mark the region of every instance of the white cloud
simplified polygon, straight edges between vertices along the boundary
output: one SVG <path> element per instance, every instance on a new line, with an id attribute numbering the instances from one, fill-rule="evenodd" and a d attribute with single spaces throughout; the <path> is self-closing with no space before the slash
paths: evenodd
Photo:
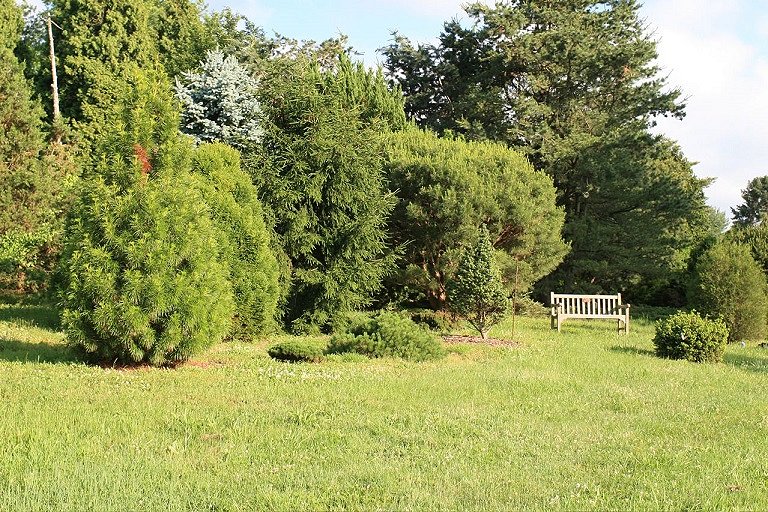
<path id="1" fill-rule="evenodd" d="M 751 178 L 768 174 L 768 47 L 756 46 L 754 35 L 744 29 L 744 23 L 749 21 L 744 0 L 725 0 L 718 2 L 703 2 L 691 0 L 677 0 L 673 3 L 653 0 L 644 10 L 659 39 L 660 64 L 669 74 L 669 84 L 680 87 L 687 98 L 687 117 L 682 121 L 660 120 L 659 129 L 680 143 L 689 159 L 700 162 L 695 169 L 699 176 L 714 177 L 718 179 L 708 191 L 710 204 L 730 214 L 730 208 L 741 202 L 740 192 Z"/>

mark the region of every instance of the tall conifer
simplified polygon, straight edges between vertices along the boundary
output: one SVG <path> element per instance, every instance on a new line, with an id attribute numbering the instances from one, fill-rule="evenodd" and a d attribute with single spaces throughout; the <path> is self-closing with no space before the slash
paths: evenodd
<path id="1" fill-rule="evenodd" d="M 295 330 L 308 330 L 329 325 L 337 315 L 368 303 L 392 264 L 387 254 L 385 223 L 394 202 L 385 191 L 382 172 L 381 125 L 361 115 L 363 108 L 349 93 L 352 76 L 331 71 L 323 72 L 307 58 L 300 56 L 294 59 L 284 58 L 266 64 L 267 71 L 260 81 L 260 93 L 265 116 L 264 135 L 258 149 L 249 159 L 249 166 L 285 252 L 292 264 L 292 281 L 287 303 L 286 321 Z"/>

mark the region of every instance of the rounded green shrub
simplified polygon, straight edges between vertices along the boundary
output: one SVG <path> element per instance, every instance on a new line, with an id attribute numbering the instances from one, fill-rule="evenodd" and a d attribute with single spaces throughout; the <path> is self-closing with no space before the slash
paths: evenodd
<path id="1" fill-rule="evenodd" d="M 169 86 L 162 76 L 127 66 L 126 83 L 120 103 L 105 117 L 112 129 L 98 133 L 84 169 L 84 178 L 68 224 L 63 259 L 62 319 L 69 341 L 89 359 L 130 364 L 166 365 L 184 361 L 222 339 L 229 331 L 234 305 L 226 262 L 221 262 L 216 231 L 200 189 L 200 179 L 190 173 L 192 145 L 178 136 L 178 118 L 168 107 L 171 103 Z"/>
<path id="2" fill-rule="evenodd" d="M 238 151 L 224 144 L 201 144 L 196 150 L 193 157 L 193 172 L 201 178 L 201 190 L 217 231 L 222 260 L 227 262 L 235 299 L 236 313 L 231 336 L 241 338 L 267 333 L 275 329 L 277 307 L 280 295 L 278 262 L 270 247 L 270 235 L 265 223 L 261 204 L 257 195 L 257 191 L 250 178 L 240 167 L 240 155 Z"/>
<path id="3" fill-rule="evenodd" d="M 672 359 L 683 359 L 695 362 L 717 362 L 721 361 L 729 335 L 729 329 L 721 319 L 713 320 L 704 318 L 695 312 L 679 312 L 657 322 L 655 336 L 653 340 L 657 356 Z"/>
<path id="4" fill-rule="evenodd" d="M 346 332 L 337 334 L 332 337 L 327 352 L 336 353 L 354 352 L 373 357 L 396 357 L 416 361 L 430 360 L 442 357 L 447 354 L 436 336 L 407 318 L 396 313 L 384 312 L 372 318 L 349 327 Z"/>
<path id="5" fill-rule="evenodd" d="M 283 361 L 296 362 L 304 361 L 309 362 L 318 362 L 322 360 L 326 348 L 326 344 L 320 341 L 303 338 L 285 341 L 274 344 L 267 349 L 268 355 L 274 359 Z"/>
<path id="6" fill-rule="evenodd" d="M 720 241 L 707 250 L 696 262 L 691 292 L 690 304 L 709 316 L 722 318 L 730 332 L 729 341 L 764 339 L 768 309 L 766 291 L 768 287 L 765 275 L 752 256 L 749 247 L 728 241 Z"/>

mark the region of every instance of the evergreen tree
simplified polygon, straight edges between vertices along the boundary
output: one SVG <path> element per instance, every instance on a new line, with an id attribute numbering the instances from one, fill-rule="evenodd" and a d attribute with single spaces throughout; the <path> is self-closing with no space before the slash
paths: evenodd
<path id="1" fill-rule="evenodd" d="M 51 14 L 63 29 L 57 42 L 57 51 L 61 64 L 59 71 L 61 111 L 63 116 L 81 122 L 90 122 L 95 110 L 101 109 L 116 103 L 124 76 L 120 76 L 124 64 L 130 62 L 142 68 L 151 69 L 158 62 L 159 56 L 151 21 L 155 6 L 148 0 L 52 0 Z"/>
<path id="2" fill-rule="evenodd" d="M 698 236 L 691 228 L 710 229 L 696 224 L 697 220 L 707 217 L 703 189 L 709 182 L 694 177 L 691 166 L 673 143 L 648 131 L 657 115 L 683 117 L 684 110 L 679 91 L 669 87 L 656 64 L 656 44 L 639 15 L 639 3 L 635 0 L 577 0 L 560 3 L 546 0 L 510 0 L 493 5 L 473 4 L 466 9 L 474 24 L 467 29 L 457 22 L 446 23 L 438 45 L 414 46 L 402 36 L 385 49 L 388 73 L 404 90 L 409 118 L 440 133 L 459 132 L 472 139 L 494 139 L 525 152 L 535 168 L 551 175 L 558 191 L 558 202 L 566 211 L 566 235 L 574 249 L 547 284 L 568 291 L 632 290 L 641 280 L 658 279 L 660 273 L 667 273 L 680 248 L 689 247 Z"/>
<path id="3" fill-rule="evenodd" d="M 291 263 L 292 281 L 287 303 L 286 320 L 293 330 L 309 330 L 328 325 L 339 315 L 367 304 L 391 265 L 386 254 L 384 223 L 392 207 L 392 199 L 384 191 L 382 171 L 380 131 L 361 117 L 361 107 L 350 103 L 347 84 L 342 81 L 343 76 L 332 72 L 321 72 L 316 64 L 303 57 L 275 59 L 263 64 L 260 92 L 261 103 L 264 110 L 264 134 L 260 145 L 249 157 L 248 167 L 272 218 L 271 222 Z"/>
<path id="4" fill-rule="evenodd" d="M 518 273 L 520 290 L 528 290 L 534 282 L 550 272 L 561 262 L 568 249 L 561 236 L 564 217 L 563 210 L 555 206 L 555 191 L 551 179 L 542 173 L 535 172 L 524 157 L 500 144 L 446 139 L 414 128 L 390 135 L 387 140 L 385 167 L 389 184 L 398 200 L 390 222 L 393 243 L 404 247 L 403 267 L 392 283 L 388 283 L 391 295 L 408 294 L 409 289 L 421 293 L 435 310 L 444 308 L 446 299 L 446 282 L 458 263 L 462 249 L 473 243 L 479 224 L 487 225 L 495 247 L 499 250 L 500 264 L 510 292 Z"/>
<path id="5" fill-rule="evenodd" d="M 200 70 L 184 72 L 181 80 L 177 80 L 176 93 L 182 105 L 182 131 L 193 136 L 199 142 L 208 142 L 221 141 L 238 148 L 242 148 L 259 140 L 262 131 L 259 125 L 260 106 L 257 97 L 257 84 L 246 69 L 232 56 L 226 57 L 220 50 L 209 51 L 206 57 L 200 64 Z"/>
<path id="6" fill-rule="evenodd" d="M 22 33 L 23 25 L 22 11 L 13 0 L 3 0 L 0 3 L 0 47 L 4 53 L 9 51 L 13 52 L 19 42 Z"/>
<path id="7" fill-rule="evenodd" d="M 378 123 L 381 129 L 400 130 L 406 127 L 406 118 L 404 108 L 405 100 L 398 86 L 389 87 L 380 69 L 372 70 L 367 70 L 362 62 L 353 62 L 346 53 L 341 53 L 338 58 L 338 63 L 333 72 L 333 79 L 344 98 L 344 102 L 351 108 L 359 110 L 361 119 L 368 123 Z"/>
<path id="8" fill-rule="evenodd" d="M 66 159 L 61 157 L 59 148 L 48 147 L 44 139 L 41 120 L 43 112 L 39 105 L 32 99 L 31 90 L 23 75 L 22 68 L 13 52 L 21 37 L 22 23 L 21 11 L 12 0 L 0 0 L 0 286 L 21 289 L 42 286 L 55 254 L 67 172 Z"/>
<path id="9" fill-rule="evenodd" d="M 768 214 L 768 176 L 763 176 L 752 179 L 742 193 L 743 204 L 739 205 L 735 208 L 731 208 L 734 224 L 737 226 L 744 227 L 761 223 L 765 219 Z"/>
<path id="10" fill-rule="evenodd" d="M 731 341 L 764 339 L 766 330 L 766 320 L 768 311 L 766 307 L 768 284 L 764 273 L 752 256 L 749 247 L 725 240 L 717 243 L 709 249 L 698 259 L 695 269 L 690 301 L 692 305 L 701 311 L 715 317 L 721 317 L 729 328 Z"/>
<path id="11" fill-rule="evenodd" d="M 727 232 L 725 238 L 730 241 L 744 245 L 750 248 L 753 257 L 768 276 L 768 224 L 763 223 L 741 227 L 737 225 Z"/>
<path id="12" fill-rule="evenodd" d="M 63 323 L 70 342 L 89 358 L 108 362 L 170 364 L 185 360 L 220 340 L 227 334 L 235 310 L 226 262 L 221 263 L 215 228 L 209 217 L 209 209 L 200 191 L 202 184 L 190 173 L 192 147 L 177 133 L 178 117 L 173 109 L 171 91 L 162 71 L 126 64 L 121 74 L 124 79 L 116 96 L 119 100 L 104 117 L 110 129 L 97 134 L 78 200 L 69 223 L 63 261 Z"/>
<path id="13" fill-rule="evenodd" d="M 448 302 L 450 309 L 467 320 L 481 335 L 482 339 L 487 339 L 488 332 L 492 326 L 502 319 L 509 309 L 509 300 L 502 284 L 500 273 L 493 260 L 493 248 L 487 228 L 482 226 L 476 242 L 466 250 L 454 275 L 448 284 Z"/>
<path id="14" fill-rule="evenodd" d="M 183 72 L 196 68 L 202 55 L 216 48 L 216 43 L 210 33 L 203 18 L 204 4 L 198 0 L 157 0 L 156 11 L 151 23 L 157 36 L 156 40 L 159 55 L 167 74 L 171 77 L 177 77 Z"/>

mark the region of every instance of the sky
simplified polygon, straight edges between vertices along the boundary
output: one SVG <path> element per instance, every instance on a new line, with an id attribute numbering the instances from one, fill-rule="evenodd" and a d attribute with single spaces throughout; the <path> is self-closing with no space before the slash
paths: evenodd
<path id="1" fill-rule="evenodd" d="M 753 177 L 768 175 L 768 7 L 766 0 L 646 0 L 640 12 L 658 43 L 659 63 L 671 86 L 680 88 L 686 98 L 687 115 L 683 121 L 660 119 L 657 130 L 679 142 L 686 156 L 697 164 L 694 168 L 697 176 L 716 178 L 715 183 L 707 189 L 708 203 L 730 215 L 730 208 L 741 203 L 741 191 Z M 347 35 L 351 44 L 367 64 L 374 65 L 382 60 L 375 50 L 390 43 L 394 29 L 414 42 L 433 42 L 440 32 L 444 21 L 454 18 L 464 19 L 461 0 L 209 0 L 210 9 L 218 10 L 227 7 L 247 16 L 269 34 L 276 32 L 293 38 L 321 40 L 341 34 Z"/>

